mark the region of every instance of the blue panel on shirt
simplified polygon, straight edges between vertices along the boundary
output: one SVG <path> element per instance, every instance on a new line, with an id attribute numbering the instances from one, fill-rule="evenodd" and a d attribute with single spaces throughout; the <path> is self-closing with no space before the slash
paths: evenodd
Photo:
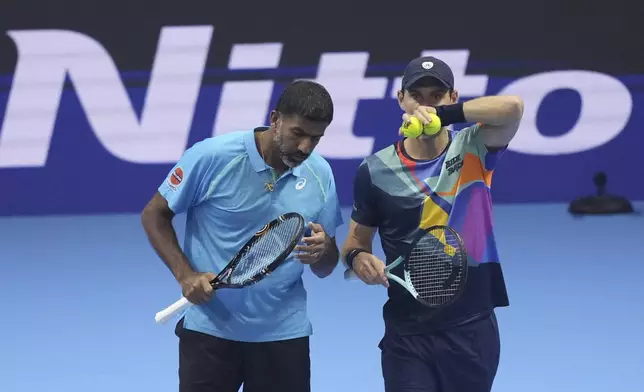
<path id="1" fill-rule="evenodd" d="M 277 181 L 273 192 L 268 192 L 264 185 L 272 179 L 272 171 L 264 162 L 257 150 L 253 131 L 231 133 L 207 139 L 193 145 L 173 168 L 159 190 L 175 213 L 187 212 L 186 233 L 184 250 L 194 269 L 200 272 L 219 272 L 258 229 L 279 215 L 289 212 L 299 212 L 306 220 L 321 224 L 329 236 L 334 237 L 336 228 L 342 224 L 342 220 L 332 171 L 328 163 L 318 154 L 314 153 L 300 166 L 287 172 Z M 242 289 L 219 289 L 208 304 L 192 307 L 186 312 L 184 324 L 186 328 L 232 340 L 254 342 L 289 339 L 311 335 L 312 331 L 306 308 L 306 294 L 301 277 L 304 266 L 292 255 L 277 271 L 255 285 Z"/>

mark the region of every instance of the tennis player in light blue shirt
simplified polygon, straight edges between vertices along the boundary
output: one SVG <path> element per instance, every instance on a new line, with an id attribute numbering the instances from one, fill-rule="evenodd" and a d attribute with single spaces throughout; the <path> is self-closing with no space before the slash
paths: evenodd
<path id="1" fill-rule="evenodd" d="M 327 277 L 336 266 L 339 258 L 335 238 L 335 230 L 342 222 L 333 173 L 327 161 L 313 150 L 333 119 L 333 103 L 326 89 L 313 81 L 298 81 L 287 87 L 270 117 L 270 126 L 224 134 L 201 141 L 190 147 L 170 172 L 142 214 L 142 222 L 152 245 L 181 285 L 183 294 L 193 303 L 177 326 L 176 332 L 180 340 L 180 391 L 201 391 L 206 386 L 214 391 L 237 391 L 243 382 L 245 391 L 266 390 L 266 384 L 282 392 L 308 391 L 310 387 L 309 337 L 312 329 L 307 310 L 307 297 L 301 276 L 306 263 L 318 277 Z M 309 224 L 310 232 L 293 254 L 273 273 L 254 285 L 241 289 L 224 289 L 213 292 L 208 283 L 235 255 L 252 235 L 272 219 L 289 212 L 299 212 Z M 186 212 L 187 217 L 184 247 L 179 247 L 171 222 L 174 215 Z"/>

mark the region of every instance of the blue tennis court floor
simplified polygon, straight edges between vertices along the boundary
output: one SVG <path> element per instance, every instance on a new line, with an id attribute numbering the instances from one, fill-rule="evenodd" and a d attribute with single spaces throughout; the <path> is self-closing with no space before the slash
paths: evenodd
<path id="1" fill-rule="evenodd" d="M 3 311 L 0 326 L 0 392 L 82 392 L 177 391 L 177 343 L 172 324 L 161 326 L 154 323 L 154 313 L 176 300 L 181 291 L 148 244 L 136 214 L 128 215 L 0 218 L 0 291 Z M 644 284 L 644 215 L 573 218 L 566 213 L 566 204 L 495 206 L 495 226 L 512 306 L 498 311 L 502 342 L 501 363 L 493 391 L 497 392 L 573 392 L 644 391 Z M 384 288 L 343 281 L 341 267 L 329 278 L 321 281 L 308 272 L 305 276 L 314 331 L 312 339 L 312 388 L 314 392 L 383 391 L 377 345 L 383 331 L 380 309 L 386 295 Z M 183 235 L 183 217 L 178 217 L 178 233 Z M 341 240 L 346 233 L 346 225 L 337 234 Z M 643 210 L 644 203 L 636 203 L 636 209 Z"/>

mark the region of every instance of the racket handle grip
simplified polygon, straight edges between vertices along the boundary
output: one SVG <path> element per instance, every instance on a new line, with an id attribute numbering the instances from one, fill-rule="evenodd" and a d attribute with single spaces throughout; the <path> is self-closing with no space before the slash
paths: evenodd
<path id="1" fill-rule="evenodd" d="M 188 301 L 185 297 L 183 297 L 177 301 L 163 310 L 157 313 L 155 317 L 156 322 L 160 324 L 164 324 L 170 319 L 180 312 L 192 305 L 192 303 Z"/>

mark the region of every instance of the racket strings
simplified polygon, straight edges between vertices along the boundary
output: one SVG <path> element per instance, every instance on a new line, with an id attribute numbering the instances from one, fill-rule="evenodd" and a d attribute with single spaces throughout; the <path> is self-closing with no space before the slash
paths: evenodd
<path id="1" fill-rule="evenodd" d="M 413 288 L 419 295 L 419 299 L 431 305 L 436 306 L 446 303 L 460 291 L 463 277 L 464 261 L 459 240 L 452 232 L 441 230 L 429 233 L 418 241 L 407 260 L 408 277 Z"/>
<path id="2" fill-rule="evenodd" d="M 230 283 L 235 284 L 242 284 L 254 278 L 259 274 L 264 273 L 265 269 L 278 259 L 278 258 L 299 235 L 302 224 L 300 219 L 294 217 L 282 220 L 278 220 L 273 226 L 262 228 L 258 233 L 258 238 L 246 250 L 238 262 L 230 278 Z"/>

